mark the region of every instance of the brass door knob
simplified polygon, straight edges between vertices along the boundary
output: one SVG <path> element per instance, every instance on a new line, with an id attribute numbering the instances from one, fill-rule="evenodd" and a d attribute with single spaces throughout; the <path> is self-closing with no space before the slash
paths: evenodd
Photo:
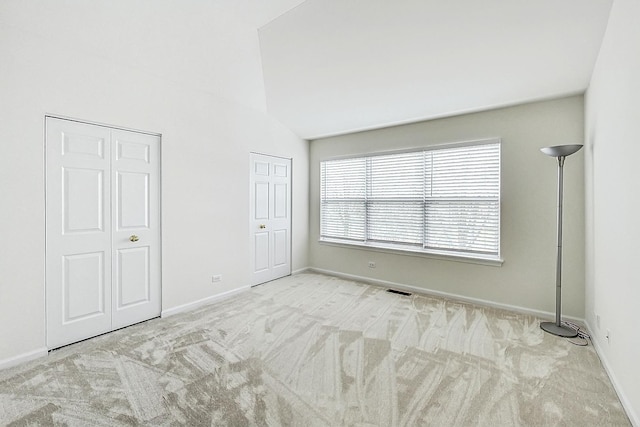
<path id="1" fill-rule="evenodd" d="M 139 240 L 139 237 L 136 235 L 131 235 L 129 238 L 129 239 L 131 242 L 135 242 Z"/>
<path id="2" fill-rule="evenodd" d="M 261 229 L 265 229 L 266 227 L 266 225 L 262 224 L 260 224 L 259 227 Z"/>

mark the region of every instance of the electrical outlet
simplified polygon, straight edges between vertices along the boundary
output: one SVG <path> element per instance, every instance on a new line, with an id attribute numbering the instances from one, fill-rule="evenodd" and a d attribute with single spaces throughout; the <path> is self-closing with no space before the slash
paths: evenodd
<path id="1" fill-rule="evenodd" d="M 606 339 L 608 344 L 610 344 L 610 331 L 608 328 L 606 331 Z"/>
<path id="2" fill-rule="evenodd" d="M 371 268 L 376 268 L 376 263 L 373 261 L 369 261 L 368 263 L 368 267 Z"/>
<path id="3" fill-rule="evenodd" d="M 222 279 L 222 275 L 213 275 L 212 278 L 212 283 L 220 282 Z"/>

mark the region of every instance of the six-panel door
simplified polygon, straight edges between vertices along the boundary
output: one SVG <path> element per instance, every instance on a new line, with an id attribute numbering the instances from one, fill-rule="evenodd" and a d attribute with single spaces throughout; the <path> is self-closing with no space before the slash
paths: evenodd
<path id="1" fill-rule="evenodd" d="M 62 119 L 46 118 L 47 171 L 46 190 L 46 269 L 47 347 L 52 349 L 160 315 L 160 261 L 159 136 L 119 130 Z"/>
<path id="2" fill-rule="evenodd" d="M 157 136 L 118 130 L 113 130 L 112 135 L 112 207 L 114 216 L 113 220 L 112 241 L 113 282 L 112 306 L 113 314 L 112 325 L 115 329 L 158 316 L 161 312 L 160 265 L 160 221 L 159 178 L 159 142 Z"/>
<path id="3" fill-rule="evenodd" d="M 250 195 L 251 205 L 250 228 L 252 271 L 251 285 L 255 285 L 291 274 L 291 160 L 282 158 L 252 153 L 250 167 Z"/>

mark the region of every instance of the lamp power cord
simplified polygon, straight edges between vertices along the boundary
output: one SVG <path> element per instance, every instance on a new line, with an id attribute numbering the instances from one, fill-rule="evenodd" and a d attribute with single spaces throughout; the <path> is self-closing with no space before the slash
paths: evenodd
<path id="1" fill-rule="evenodd" d="M 561 321 L 562 325 L 572 329 L 577 332 L 577 337 L 573 338 L 567 338 L 568 341 L 573 344 L 579 346 L 587 346 L 591 338 L 589 334 L 585 331 L 578 325 L 572 322 L 568 321 Z M 576 338 L 579 341 L 575 341 Z"/>

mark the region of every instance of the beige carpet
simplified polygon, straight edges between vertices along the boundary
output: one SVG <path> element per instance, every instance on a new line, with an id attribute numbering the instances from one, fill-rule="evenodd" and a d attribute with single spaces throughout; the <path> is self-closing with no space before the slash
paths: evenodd
<path id="1" fill-rule="evenodd" d="M 630 425 L 592 346 L 580 347 L 542 332 L 535 317 L 424 296 L 399 296 L 371 286 L 315 274 L 301 274 L 265 284 L 233 298 L 180 315 L 154 320 L 55 351 L 49 356 L 0 373 L 0 425 L 43 425 L 96 426 L 135 425 L 161 426 L 178 425 L 407 426 L 420 425 L 445 426 L 555 426 Z"/>

